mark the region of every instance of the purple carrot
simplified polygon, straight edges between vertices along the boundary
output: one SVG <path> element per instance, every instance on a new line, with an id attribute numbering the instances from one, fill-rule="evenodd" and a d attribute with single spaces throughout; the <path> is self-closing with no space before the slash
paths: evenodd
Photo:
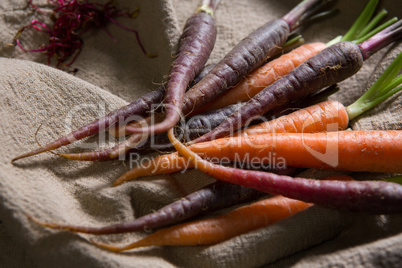
<path id="1" fill-rule="evenodd" d="M 380 214 L 402 213 L 402 185 L 396 183 L 381 181 L 348 181 L 326 180 L 318 180 L 285 176 L 266 172 L 246 170 L 216 165 L 203 159 L 182 144 L 174 137 L 173 130 L 169 130 L 169 138 L 179 153 L 191 161 L 197 169 L 220 180 L 248 187 L 272 194 L 279 195 L 323 206 L 340 209 L 346 209 L 354 211 L 361 211 Z"/>
<path id="2" fill-rule="evenodd" d="M 209 74 L 196 85 L 189 90 L 184 96 L 177 94 L 177 98 L 174 98 L 176 109 L 168 109 L 169 115 L 163 122 L 148 127 L 140 128 L 127 128 L 131 133 L 145 133 L 143 132 L 158 133 L 165 132 L 179 121 L 180 117 L 180 112 L 185 115 L 197 109 L 204 104 L 210 101 L 232 86 L 236 85 L 246 75 L 257 68 L 269 58 L 276 54 L 276 53 L 287 39 L 290 32 L 297 28 L 300 24 L 317 11 L 317 8 L 322 6 L 324 0 L 304 0 L 286 15 L 283 18 L 271 21 L 258 28 L 241 41 L 221 60 Z"/>
<path id="3" fill-rule="evenodd" d="M 220 1 L 221 0 L 204 0 L 201 6 L 197 8 L 196 12 L 187 20 L 180 41 L 177 56 L 173 62 L 170 70 L 166 88 L 166 93 L 164 102 L 165 112 L 165 118 L 162 122 L 158 123 L 158 127 L 153 132 L 164 132 L 180 120 L 180 112 L 182 108 L 184 94 L 187 88 L 196 75 L 202 68 L 207 61 L 214 46 L 217 34 L 214 16 L 213 15 Z"/>
<path id="4" fill-rule="evenodd" d="M 100 235 L 140 231 L 162 227 L 180 222 L 191 217 L 215 211 L 248 201 L 255 200 L 263 195 L 263 192 L 233 184 L 218 181 L 208 185 L 199 190 L 184 197 L 162 208 L 157 211 L 129 222 L 115 224 L 103 227 L 90 227 L 56 224 L 54 223 L 42 222 L 29 216 L 29 218 L 40 225 L 54 229 L 67 230 L 75 232 L 88 233 Z"/>
<path id="5" fill-rule="evenodd" d="M 358 45 L 349 41 L 340 42 L 328 47 L 296 68 L 291 72 L 264 89 L 216 128 L 212 131 L 190 143 L 195 143 L 208 141 L 229 135 L 231 132 L 235 131 L 245 124 L 276 107 L 304 97 L 324 87 L 340 82 L 353 75 L 362 67 L 363 61 L 382 48 L 402 37 L 402 21 L 399 21 Z"/>
<path id="6" fill-rule="evenodd" d="M 88 124 L 56 140 L 37 149 L 21 155 L 12 159 L 12 162 L 20 159 L 56 149 L 82 139 L 98 133 L 114 125 L 119 124 L 119 122 L 126 122 L 126 120 L 135 115 L 136 117 L 146 117 L 153 108 L 153 106 L 160 103 L 164 96 L 165 90 L 164 86 L 160 86 L 155 90 L 148 93 L 131 103 L 123 107 L 112 112 L 107 115 Z M 192 86 L 200 81 L 215 65 L 211 64 L 205 67 L 192 82 Z M 136 142 L 130 141 L 132 142 L 136 144 Z"/>

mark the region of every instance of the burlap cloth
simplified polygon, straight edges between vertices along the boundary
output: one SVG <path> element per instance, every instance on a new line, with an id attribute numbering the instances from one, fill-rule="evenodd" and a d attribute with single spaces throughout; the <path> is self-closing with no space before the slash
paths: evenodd
<path id="1" fill-rule="evenodd" d="M 274 225 L 229 240 L 218 245 L 198 247 L 154 247 L 141 249 L 126 253 L 114 253 L 95 247 L 86 241 L 89 236 L 45 229 L 27 220 L 24 213 L 55 222 L 99 226 L 130 220 L 153 211 L 198 189 L 213 180 L 197 171 L 192 170 L 185 173 L 140 180 L 114 188 L 110 185 L 117 177 L 128 169 L 121 161 L 102 163 L 86 163 L 69 161 L 48 153 L 11 164 L 10 158 L 37 147 L 34 137 L 36 130 L 42 125 L 37 135 L 40 144 L 52 140 L 112 110 L 122 106 L 151 90 L 164 80 L 184 22 L 197 5 L 199 1 L 162 0 L 138 1 L 120 0 L 120 6 L 131 10 L 140 7 L 140 16 L 135 19 L 120 19 L 121 23 L 138 30 L 145 48 L 159 57 L 152 59 L 146 58 L 140 50 L 133 35 L 113 25 L 107 28 L 119 42 L 113 42 L 102 30 L 86 34 L 84 50 L 73 66 L 79 70 L 75 76 L 45 65 L 46 61 L 44 55 L 23 53 L 20 49 L 2 46 L 11 41 L 16 31 L 36 16 L 26 9 L 26 0 L 2 0 L 0 4 L 1 30 L 0 45 L 0 123 L 0 153 L 0 267 L 168 267 L 172 266 L 193 267 L 367 267 L 400 267 L 402 260 L 402 215 L 386 216 L 375 216 L 337 211 L 315 207 Z M 237 0 L 223 0 L 216 14 L 219 34 L 210 62 L 216 62 L 248 33 L 264 22 L 282 16 L 299 1 Z M 388 47 L 368 60 L 358 74 L 340 84 L 341 92 L 331 97 L 347 105 L 355 100 L 402 49 L 400 45 Z M 327 41 L 345 32 L 367 1 L 355 1 L 339 0 L 336 5 L 342 13 L 304 29 L 306 42 Z M 351 123 L 353 129 L 402 129 L 401 98 L 400 94 Z M 103 241 L 125 243 L 139 239 L 147 234 L 137 233 L 104 237 Z M 26 31 L 23 41 L 26 48 L 44 41 L 43 36 L 33 31 Z M 392 15 L 401 15 L 402 5 L 400 1 L 382 1 Z M 320 177 L 324 172 L 311 170 L 302 176 Z M 46 1 L 33 1 L 46 12 Z M 64 150 L 81 151 L 75 145 Z M 357 174 L 361 179 L 374 174 Z M 94 144 L 105 148 L 110 143 Z"/>

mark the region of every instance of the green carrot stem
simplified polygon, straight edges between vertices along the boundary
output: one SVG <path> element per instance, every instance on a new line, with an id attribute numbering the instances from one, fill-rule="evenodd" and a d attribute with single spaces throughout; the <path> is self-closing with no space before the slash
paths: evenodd
<path id="1" fill-rule="evenodd" d="M 397 184 L 402 184 L 402 176 L 395 176 L 393 177 L 392 177 L 384 179 L 385 181 L 390 182 L 399 183 Z"/>
<path id="2" fill-rule="evenodd" d="M 340 42 L 343 37 L 342 35 L 336 37 L 335 38 L 325 44 L 328 46 L 328 47 L 337 43 Z"/>
<path id="3" fill-rule="evenodd" d="M 372 99 L 377 95 L 378 95 L 378 92 L 385 91 L 387 88 L 392 82 L 402 67 L 401 57 L 402 57 L 400 53 L 394 60 L 390 65 L 377 80 L 367 92 L 362 96 L 361 96 L 359 100 L 366 101 Z M 397 86 L 396 84 L 394 87 Z"/>
<path id="4" fill-rule="evenodd" d="M 288 49 L 299 45 L 300 44 L 304 43 L 304 39 L 300 33 L 289 39 L 282 45 L 283 49 Z"/>
<path id="5" fill-rule="evenodd" d="M 376 28 L 365 35 L 358 39 L 353 41 L 354 43 L 358 44 L 368 39 L 379 32 L 391 25 L 398 21 L 398 18 L 396 17 L 394 17 Z"/>
<path id="6" fill-rule="evenodd" d="M 374 107 L 388 98 L 393 95 L 402 90 L 402 75 L 395 77 L 402 68 L 402 52 L 395 59 L 379 78 L 370 88 L 367 92 L 360 97 L 357 101 L 347 107 L 347 111 L 349 116 L 349 120 L 352 120 L 366 111 Z"/>
<path id="7" fill-rule="evenodd" d="M 209 14 L 213 17 L 216 9 L 219 4 L 220 0 L 203 0 L 201 5 L 199 7 L 195 12 L 197 13 L 200 12 L 204 12 Z"/>
<path id="8" fill-rule="evenodd" d="M 368 39 L 374 35 L 397 21 L 397 18 L 392 19 L 374 29 L 373 29 L 388 13 L 386 9 L 381 10 L 375 17 L 371 19 L 374 13 L 378 3 L 378 0 L 371 0 L 366 6 L 348 31 L 344 36 L 338 36 L 326 44 L 328 46 L 332 45 L 341 41 L 351 41 L 357 44 L 362 42 Z"/>
<path id="9" fill-rule="evenodd" d="M 368 33 L 383 19 L 387 16 L 388 12 L 387 10 L 383 9 L 372 19 L 368 23 L 356 37 L 356 38 L 360 38 Z"/>
<path id="10" fill-rule="evenodd" d="M 322 19 L 324 18 L 332 15 L 338 13 L 338 10 L 337 9 L 333 9 L 331 10 L 327 10 L 319 13 L 308 18 L 306 21 L 311 22 L 317 20 Z"/>
<path id="11" fill-rule="evenodd" d="M 347 109 L 349 117 L 349 120 L 352 120 L 366 111 L 376 106 L 380 103 L 389 98 L 389 97 L 402 90 L 402 85 L 398 87 L 397 87 L 383 95 L 380 96 L 374 100 L 365 102 L 357 102 L 352 105 L 354 106 L 349 106 Z"/>
<path id="12" fill-rule="evenodd" d="M 357 19 L 350 29 L 343 37 L 341 41 L 349 41 L 355 39 L 354 37 L 355 37 L 360 34 L 360 33 L 364 28 L 370 20 L 375 10 L 378 3 L 378 0 L 370 0 Z"/>

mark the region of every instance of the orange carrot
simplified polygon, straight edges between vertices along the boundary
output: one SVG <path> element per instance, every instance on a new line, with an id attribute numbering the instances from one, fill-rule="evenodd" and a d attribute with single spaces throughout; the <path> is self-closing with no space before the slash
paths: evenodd
<path id="1" fill-rule="evenodd" d="M 208 142 L 194 144 L 188 147 L 203 158 L 211 160 L 237 161 L 247 163 L 259 163 L 282 166 L 287 166 L 307 168 L 319 168 L 352 171 L 402 173 L 402 131 L 350 131 L 307 133 L 275 133 L 258 135 L 223 138 Z M 188 168 L 194 167 L 193 163 L 175 154 L 165 155 L 153 159 L 151 163 L 144 168 L 140 166 L 124 174 L 114 182 L 115 186 L 130 180 L 146 175 L 153 175 L 177 172 L 183 167 Z"/>
<path id="2" fill-rule="evenodd" d="M 340 102 L 329 100 L 296 111 L 287 115 L 249 127 L 243 130 L 236 132 L 234 136 L 274 133 L 310 133 L 326 131 L 337 131 L 346 129 L 349 123 L 349 117 L 346 109 Z"/>
<path id="3" fill-rule="evenodd" d="M 402 172 L 402 131 L 392 130 L 394 131 L 350 131 L 307 133 L 277 133 L 240 137 L 224 138 L 209 142 L 195 144 L 189 147 L 194 152 L 202 156 L 204 158 L 211 159 L 250 160 L 255 159 L 255 161 L 259 160 L 263 163 L 277 161 L 293 167 L 334 169 L 352 171 L 385 172 L 398 173 Z"/>
<path id="4" fill-rule="evenodd" d="M 199 114 L 218 109 L 235 103 L 247 101 L 249 100 L 266 87 L 285 75 L 308 59 L 315 55 L 323 49 L 327 47 L 324 43 L 316 42 L 318 43 L 305 44 L 274 60 L 267 63 L 250 74 L 246 76 L 243 80 L 234 87 L 227 91 L 216 99 L 208 104 L 197 110 L 194 114 Z"/>
<path id="5" fill-rule="evenodd" d="M 173 130 L 170 130 L 168 134 L 170 140 L 179 153 L 194 163 L 197 169 L 219 180 L 232 183 L 237 184 L 271 194 L 282 195 L 286 197 L 295 199 L 337 209 L 345 209 L 353 211 L 359 211 L 377 214 L 393 214 L 402 212 L 402 186 L 398 183 L 374 180 L 358 181 L 324 180 L 320 180 L 292 177 L 265 172 L 240 169 L 216 165 L 205 160 L 182 144 L 174 137 Z M 380 162 L 384 154 L 377 155 L 377 157 Z M 381 143 L 380 137 L 375 137 L 374 140 Z M 363 160 L 361 159 L 349 159 L 349 162 Z M 402 166 L 399 162 L 399 170 L 402 170 Z M 351 131 L 346 131 L 343 133 L 354 133 Z M 357 137 L 363 135 L 360 132 Z M 397 156 L 400 163 L 400 155 Z M 357 138 L 356 141 L 363 141 Z M 382 151 L 383 147 L 377 151 Z M 347 137 L 352 139 L 356 137 Z M 362 154 L 366 153 L 362 150 Z"/>
<path id="6" fill-rule="evenodd" d="M 310 207 L 312 204 L 280 196 L 275 196 L 240 207 L 230 212 L 216 217 L 185 223 L 168 228 L 160 230 L 138 241 L 126 246 L 120 247 L 99 243 L 92 241 L 95 245 L 114 251 L 123 251 L 141 247 L 154 246 L 191 246 L 215 244 L 229 239 L 236 236 L 264 227 L 291 216 L 296 213 Z"/>

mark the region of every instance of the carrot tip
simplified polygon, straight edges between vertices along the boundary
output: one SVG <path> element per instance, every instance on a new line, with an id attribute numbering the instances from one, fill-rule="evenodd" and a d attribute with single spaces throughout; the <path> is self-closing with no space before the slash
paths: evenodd
<path id="1" fill-rule="evenodd" d="M 51 152 L 52 154 L 51 150 L 54 148 L 51 148 L 44 146 L 31 151 L 20 155 L 12 159 L 11 162 L 12 163 L 20 159 L 21 159 L 36 155 L 46 152 Z"/>
<path id="2" fill-rule="evenodd" d="M 123 184 L 129 180 L 131 179 L 127 178 L 123 175 L 124 176 L 120 177 L 114 181 L 113 186 L 114 187 L 118 186 Z"/>
<path id="3" fill-rule="evenodd" d="M 124 251 L 126 249 L 123 247 L 124 248 L 120 247 L 111 245 L 99 242 L 97 242 L 90 238 L 89 241 L 91 243 L 99 247 L 110 250 L 116 252 Z"/>
<path id="4" fill-rule="evenodd" d="M 46 227 L 54 229 L 63 229 L 59 227 L 61 226 L 60 225 L 46 222 L 42 221 L 39 220 L 30 215 L 25 213 L 25 216 L 31 221 L 43 227 Z"/>
<path id="5" fill-rule="evenodd" d="M 142 174 L 137 171 L 137 167 L 136 169 L 129 171 L 125 173 L 119 177 L 114 181 L 113 186 L 118 186 L 132 180 L 134 180 L 140 177 L 141 175 Z"/>
<path id="6" fill-rule="evenodd" d="M 66 158 L 72 160 L 82 160 L 75 155 L 77 154 L 55 154 L 61 157 Z"/>
<path id="7" fill-rule="evenodd" d="M 12 159 L 11 158 L 11 163 L 13 163 L 18 160 L 21 159 L 35 155 L 36 153 L 35 154 L 32 150 L 32 152 L 25 153 L 16 157 Z"/>

